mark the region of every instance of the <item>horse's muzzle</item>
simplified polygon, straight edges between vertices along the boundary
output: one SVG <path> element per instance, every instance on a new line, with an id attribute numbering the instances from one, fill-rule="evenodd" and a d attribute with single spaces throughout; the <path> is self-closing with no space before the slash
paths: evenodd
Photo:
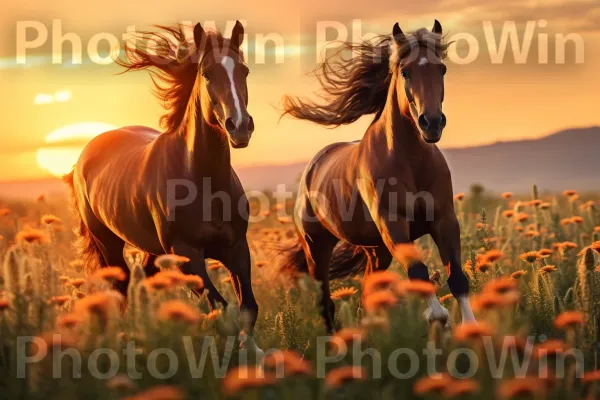
<path id="1" fill-rule="evenodd" d="M 245 132 L 235 132 L 237 133 L 229 134 L 229 139 L 231 143 L 231 145 L 234 149 L 238 149 L 247 147 L 249 143 L 251 137 L 251 133 Z"/>
<path id="2" fill-rule="evenodd" d="M 248 146 L 251 137 L 254 130 L 254 123 L 251 115 L 243 118 L 240 126 L 236 126 L 231 118 L 227 118 L 225 125 L 225 130 L 227 131 L 232 147 L 236 149 L 240 148 L 244 148 Z"/>

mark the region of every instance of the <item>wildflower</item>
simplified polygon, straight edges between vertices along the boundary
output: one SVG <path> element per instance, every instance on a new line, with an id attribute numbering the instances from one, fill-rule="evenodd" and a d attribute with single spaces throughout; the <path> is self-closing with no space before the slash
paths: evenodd
<path id="1" fill-rule="evenodd" d="M 344 383 L 355 380 L 364 380 L 366 376 L 366 371 L 362 367 L 354 366 L 343 366 L 332 370 L 326 375 L 325 380 L 325 384 L 327 387 L 334 388 L 342 386 Z"/>
<path id="2" fill-rule="evenodd" d="M 0 208 L 0 217 L 6 216 L 12 214 L 12 210 L 8 208 Z"/>
<path id="3" fill-rule="evenodd" d="M 183 391 L 178 388 L 174 386 L 168 385 L 157 385 L 140 393 L 136 395 L 123 398 L 123 400 L 183 400 L 187 398 Z"/>
<path id="4" fill-rule="evenodd" d="M 578 256 L 582 256 L 586 253 L 588 248 L 600 253 L 600 241 L 595 241 L 590 245 L 583 248 L 578 254 Z"/>
<path id="5" fill-rule="evenodd" d="M 491 266 L 487 263 L 483 262 L 481 263 L 477 263 L 476 268 L 479 272 L 484 273 L 488 271 Z"/>
<path id="6" fill-rule="evenodd" d="M 582 382 L 587 383 L 597 382 L 600 381 L 600 370 L 593 370 L 595 371 L 591 371 L 585 372 L 582 378 Z"/>
<path id="7" fill-rule="evenodd" d="M 513 272 L 510 276 L 512 280 L 513 279 L 517 280 L 521 278 L 523 276 L 527 274 L 527 271 L 523 270 Z"/>
<path id="8" fill-rule="evenodd" d="M 511 198 L 513 195 L 513 193 L 511 192 L 505 192 L 501 194 L 502 198 L 507 199 Z"/>
<path id="9" fill-rule="evenodd" d="M 54 296 L 50 298 L 50 302 L 56 305 L 61 306 L 63 305 L 71 299 L 71 297 L 69 296 Z"/>
<path id="10" fill-rule="evenodd" d="M 394 246 L 392 253 L 395 259 L 399 262 L 403 264 L 410 265 L 414 263 L 422 260 L 422 254 L 415 245 L 411 244 L 406 244 L 402 243 Z"/>
<path id="11" fill-rule="evenodd" d="M 600 233 L 600 226 L 596 226 L 595 228 L 594 226 L 594 232 L 596 233 Z"/>
<path id="12" fill-rule="evenodd" d="M 550 274 L 548 273 L 556 272 L 557 271 L 557 267 L 553 265 L 547 265 L 540 268 L 540 271 L 545 274 Z"/>
<path id="13" fill-rule="evenodd" d="M 191 260 L 187 257 L 181 256 L 173 254 L 163 254 L 156 258 L 154 263 L 157 268 L 164 269 L 169 269 L 181 266 L 183 264 Z"/>
<path id="14" fill-rule="evenodd" d="M 10 307 L 10 303 L 8 299 L 4 298 L 0 298 L 0 312 L 2 312 Z"/>
<path id="15" fill-rule="evenodd" d="M 120 304 L 123 298 L 118 292 L 110 291 L 100 292 L 87 296 L 83 299 L 79 300 L 75 305 L 75 311 L 84 313 L 84 314 L 96 316 L 99 320 L 100 326 L 104 327 L 108 324 L 110 315 L 116 310 L 118 310 Z"/>
<path id="16" fill-rule="evenodd" d="M 472 300 L 472 307 L 473 311 L 478 312 L 493 310 L 504 306 L 505 304 L 503 296 L 493 292 L 482 292 L 482 293 L 475 295 Z"/>
<path id="17" fill-rule="evenodd" d="M 183 275 L 183 280 L 185 284 L 190 290 L 194 290 L 201 291 L 204 289 L 204 282 L 202 278 L 196 275 Z"/>
<path id="18" fill-rule="evenodd" d="M 529 230 L 530 231 L 526 231 L 524 235 L 527 237 L 531 238 L 535 237 L 539 237 L 540 235 L 541 234 L 537 231 L 533 231 Z"/>
<path id="19" fill-rule="evenodd" d="M 454 333 L 454 337 L 457 341 L 461 342 L 470 341 L 475 339 L 479 339 L 486 336 L 492 336 L 494 330 L 488 324 L 484 322 L 476 323 L 464 323 L 456 327 Z"/>
<path id="20" fill-rule="evenodd" d="M 31 228 L 27 228 L 17 233 L 15 239 L 17 243 L 40 244 L 44 244 L 50 242 L 46 232 L 36 229 Z"/>
<path id="21" fill-rule="evenodd" d="M 584 219 L 580 216 L 573 216 L 571 219 L 573 223 L 578 224 L 582 224 L 584 223 Z"/>
<path id="22" fill-rule="evenodd" d="M 439 302 L 442 303 L 444 303 L 454 297 L 451 293 L 449 294 L 447 294 L 439 298 Z"/>
<path id="23" fill-rule="evenodd" d="M 464 193 L 459 193 L 455 195 L 454 198 L 455 201 L 462 201 L 464 199 L 465 195 Z"/>
<path id="24" fill-rule="evenodd" d="M 56 326 L 60 328 L 67 328 L 69 329 L 74 327 L 82 323 L 84 319 L 78 314 L 73 313 L 69 314 L 65 314 L 60 316 L 56 319 Z"/>
<path id="25" fill-rule="evenodd" d="M 553 254 L 553 250 L 551 249 L 543 248 L 538 251 L 538 255 L 542 258 L 545 258 Z"/>
<path id="26" fill-rule="evenodd" d="M 559 340 L 549 340 L 545 342 L 535 345 L 533 351 L 533 355 L 538 358 L 540 358 L 549 355 L 555 355 L 564 353 L 566 349 L 567 345 L 563 341 Z"/>
<path id="27" fill-rule="evenodd" d="M 579 193 L 575 190 L 565 190 L 564 192 L 563 190 L 563 195 L 565 195 L 567 197 L 572 197 L 578 194 Z"/>
<path id="28" fill-rule="evenodd" d="M 159 277 L 156 279 L 164 279 L 170 281 L 171 285 L 169 286 L 173 287 L 181 284 L 185 284 L 186 279 L 182 273 L 178 270 L 174 270 L 166 269 L 167 270 L 162 270 L 154 275 L 154 277 Z"/>
<path id="29" fill-rule="evenodd" d="M 493 249 L 486 252 L 483 256 L 484 263 L 485 262 L 490 263 L 494 263 L 498 261 L 504 257 L 504 253 L 499 250 Z"/>
<path id="30" fill-rule="evenodd" d="M 390 271 L 377 271 L 372 273 L 365 278 L 363 284 L 363 297 L 366 297 L 372 293 L 375 292 L 391 288 L 395 284 L 402 279 L 397 273 Z"/>
<path id="31" fill-rule="evenodd" d="M 79 288 L 85 283 L 86 283 L 86 280 L 82 278 L 68 279 L 67 277 L 67 283 L 72 286 L 78 289 Z"/>
<path id="32" fill-rule="evenodd" d="M 552 204 L 548 202 L 544 202 L 539 205 L 539 208 L 543 210 L 547 210 L 550 209 L 551 205 Z"/>
<path id="33" fill-rule="evenodd" d="M 519 213 L 514 216 L 514 218 L 519 222 L 525 222 L 529 219 L 529 215 L 526 213 Z"/>
<path id="34" fill-rule="evenodd" d="M 279 216 L 278 218 L 277 216 L 278 221 L 282 224 L 289 224 L 293 222 L 292 218 L 283 216 Z"/>
<path id="35" fill-rule="evenodd" d="M 277 369 L 282 367 L 288 376 L 293 375 L 308 375 L 312 373 L 312 368 L 309 362 L 303 359 L 304 358 L 297 353 L 289 350 L 281 351 L 270 353 L 264 358 L 264 366 Z"/>
<path id="36" fill-rule="evenodd" d="M 418 280 L 401 280 L 396 285 L 396 292 L 400 294 L 404 294 L 405 293 L 409 294 L 416 295 L 423 298 L 428 298 L 435 295 L 436 290 L 434 285 L 430 282 Z"/>
<path id="37" fill-rule="evenodd" d="M 128 278 L 126 274 L 121 267 L 102 267 L 94 274 L 94 278 L 100 279 L 105 281 L 110 284 L 113 284 L 118 281 L 124 281 Z"/>
<path id="38" fill-rule="evenodd" d="M 336 290 L 331 294 L 331 298 L 335 300 L 348 300 L 358 292 L 359 291 L 355 288 L 351 287 L 343 287 Z"/>
<path id="39" fill-rule="evenodd" d="M 432 393 L 440 393 L 445 390 L 448 386 L 453 380 L 448 374 L 437 373 L 430 376 L 423 377 L 416 381 L 413 387 L 413 391 L 416 396 L 423 397 Z"/>
<path id="40" fill-rule="evenodd" d="M 363 306 L 365 310 L 369 313 L 373 313 L 390 308 L 396 305 L 398 301 L 398 297 L 389 291 L 377 291 L 379 292 L 374 292 L 365 297 L 363 301 Z"/>
<path id="41" fill-rule="evenodd" d="M 529 263 L 533 263 L 539 259 L 540 257 L 538 253 L 539 252 L 533 251 L 529 251 L 531 252 L 527 252 L 520 255 L 520 258 L 524 261 L 528 262 Z"/>
<path id="42" fill-rule="evenodd" d="M 339 353 L 343 353 L 349 346 L 347 345 L 355 342 L 359 342 L 363 340 L 364 334 L 363 330 L 356 328 L 343 328 L 337 332 L 331 339 L 332 346 L 336 348 Z"/>
<path id="43" fill-rule="evenodd" d="M 530 206 L 537 207 L 541 205 L 542 204 L 542 200 L 538 199 L 533 199 L 535 200 L 531 200 L 529 203 Z"/>
<path id="44" fill-rule="evenodd" d="M 270 375 L 266 375 L 263 370 L 256 366 L 251 366 L 247 365 L 233 368 L 227 374 L 223 380 L 223 390 L 228 395 L 233 395 L 238 393 L 241 391 L 252 388 L 259 388 L 267 385 L 271 385 L 275 383 L 275 378 Z"/>
<path id="45" fill-rule="evenodd" d="M 557 316 L 554 321 L 554 325 L 557 329 L 561 330 L 565 330 L 574 328 L 578 326 L 582 326 L 584 324 L 586 319 L 585 314 L 577 311 L 565 311 Z"/>
<path id="46" fill-rule="evenodd" d="M 445 398 L 451 398 L 458 397 L 475 394 L 480 391 L 480 383 L 472 379 L 461 379 L 459 380 L 454 380 L 447 386 L 443 392 Z"/>
<path id="47" fill-rule="evenodd" d="M 566 226 L 572 224 L 573 222 L 574 221 L 570 218 L 564 218 L 562 219 L 561 219 L 560 223 L 562 226 Z"/>
<path id="48" fill-rule="evenodd" d="M 145 285 L 150 288 L 154 290 L 161 290 L 169 288 L 172 286 L 172 281 L 166 277 L 157 274 L 155 275 L 145 279 L 143 283 Z"/>
<path id="49" fill-rule="evenodd" d="M 62 224 L 63 221 L 59 218 L 53 215 L 48 215 L 50 214 L 42 216 L 41 221 L 42 223 L 48 225 L 55 224 Z"/>
<path id="50" fill-rule="evenodd" d="M 513 280 L 506 277 L 500 277 L 502 278 L 495 279 L 486 283 L 483 288 L 483 292 L 490 292 L 498 294 L 505 294 L 511 291 L 517 290 L 517 283 Z"/>
<path id="51" fill-rule="evenodd" d="M 512 218 L 515 214 L 516 213 L 512 210 L 506 210 L 501 214 L 506 218 Z"/>
<path id="52" fill-rule="evenodd" d="M 199 322 L 201 318 L 201 314 L 198 310 L 183 302 L 178 300 L 170 300 L 172 301 L 167 301 L 161 304 L 157 314 L 161 320 L 168 321 L 182 322 L 192 324 Z"/>
<path id="53" fill-rule="evenodd" d="M 510 399 L 518 397 L 532 396 L 538 398 L 542 398 L 546 391 L 546 387 L 543 381 L 534 377 L 524 377 L 522 378 L 515 378 L 508 380 L 503 380 L 499 385 L 497 391 L 498 397 L 504 399 Z"/>
<path id="54" fill-rule="evenodd" d="M 119 374 L 107 380 L 106 387 L 111 390 L 123 391 L 132 390 L 137 387 L 135 383 L 125 374 Z M 170 400 L 173 397 L 169 397 Z"/>

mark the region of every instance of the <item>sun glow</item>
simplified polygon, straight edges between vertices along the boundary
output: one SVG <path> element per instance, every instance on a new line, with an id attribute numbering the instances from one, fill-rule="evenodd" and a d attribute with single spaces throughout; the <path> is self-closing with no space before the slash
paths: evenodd
<path id="1" fill-rule="evenodd" d="M 117 128 L 111 124 L 96 122 L 84 122 L 65 126 L 54 131 L 48 134 L 45 139 L 47 146 L 38 149 L 36 155 L 37 162 L 41 168 L 56 176 L 61 176 L 69 172 L 77 160 L 86 143 L 94 137 L 102 133 Z"/>

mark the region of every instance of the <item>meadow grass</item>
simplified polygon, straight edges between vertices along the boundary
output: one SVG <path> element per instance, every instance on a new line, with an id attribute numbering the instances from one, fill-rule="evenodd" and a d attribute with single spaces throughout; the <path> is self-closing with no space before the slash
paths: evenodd
<path id="1" fill-rule="evenodd" d="M 406 282 L 405 266 L 394 262 L 388 271 L 331 282 L 339 320 L 342 330 L 332 338 L 327 336 L 318 311 L 318 283 L 305 276 L 294 282 L 277 274 L 276 265 L 283 243 L 296 237 L 292 222 L 281 213 L 294 204 L 272 205 L 263 222 L 251 224 L 248 236 L 253 258 L 253 286 L 260 309 L 255 335 L 258 345 L 267 352 L 265 358 L 244 346 L 244 335 L 239 331 L 236 301 L 227 270 L 218 262 L 208 261 L 210 277 L 231 305 L 224 309 L 210 310 L 205 294 L 198 298 L 189 290 L 202 288 L 202 281 L 179 273 L 177 258 L 161 259 L 159 275 L 147 279 L 141 264 L 142 254 L 132 248 L 124 252 L 132 274 L 126 303 L 110 284 L 123 278 L 120 270 L 108 268 L 89 275 L 72 248 L 73 236 L 66 200 L 49 201 L 43 198 L 27 204 L 6 204 L 0 211 L 0 250 L 3 262 L 0 285 L 0 399 L 27 398 L 169 399 L 186 398 L 310 399 L 417 398 L 596 398 L 598 325 L 600 310 L 600 204 L 595 197 L 570 192 L 549 196 L 531 195 L 517 198 L 509 193 L 493 197 L 476 188 L 468 195 L 456 195 L 455 204 L 461 226 L 463 266 L 471 281 L 471 300 L 480 324 L 460 326 L 460 311 L 445 282 L 447 276 L 430 237 L 422 238 L 416 245 L 430 271 L 433 283 L 417 286 Z M 438 324 L 428 325 L 423 317 L 425 305 L 421 299 L 434 290 L 450 311 L 453 331 L 446 331 Z M 430 345 L 440 350 L 432 359 L 425 351 Z M 501 362 L 503 348 L 509 358 Z"/>

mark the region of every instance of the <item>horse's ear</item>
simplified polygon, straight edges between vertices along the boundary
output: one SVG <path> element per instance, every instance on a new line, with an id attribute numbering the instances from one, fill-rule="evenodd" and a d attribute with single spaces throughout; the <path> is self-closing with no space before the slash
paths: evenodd
<path id="1" fill-rule="evenodd" d="M 205 32 L 200 23 L 197 23 L 194 27 L 193 33 L 194 35 L 194 41 L 196 45 L 197 49 L 200 49 L 205 35 Z"/>
<path id="2" fill-rule="evenodd" d="M 442 27 L 439 21 L 436 19 L 433 27 L 432 32 L 437 34 L 442 35 Z"/>
<path id="3" fill-rule="evenodd" d="M 394 27 L 393 28 L 392 35 L 394 39 L 397 44 L 400 44 L 405 41 L 406 37 L 402 30 L 401 29 L 398 23 L 395 23 Z"/>
<path id="4" fill-rule="evenodd" d="M 232 31 L 230 42 L 233 48 L 234 47 L 240 47 L 243 41 L 244 37 L 244 26 L 238 21 L 236 21 L 236 23 Z"/>

